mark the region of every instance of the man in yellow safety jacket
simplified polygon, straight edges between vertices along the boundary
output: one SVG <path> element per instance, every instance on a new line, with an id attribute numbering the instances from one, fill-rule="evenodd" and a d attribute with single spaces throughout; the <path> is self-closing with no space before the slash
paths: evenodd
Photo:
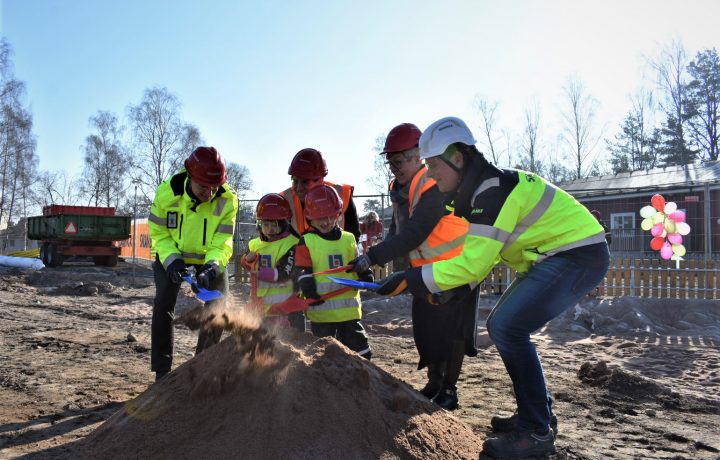
<path id="1" fill-rule="evenodd" d="M 227 291 L 227 275 L 226 268 L 233 251 L 233 235 L 238 205 L 237 196 L 226 183 L 226 169 L 223 159 L 214 147 L 197 147 L 184 163 L 185 168 L 161 184 L 156 191 L 149 217 L 149 234 L 156 257 L 153 267 L 156 288 L 151 329 L 151 368 L 156 374 L 156 379 L 163 378 L 172 368 L 174 332 L 172 321 L 177 297 L 183 276 L 187 274 L 189 266 L 195 266 L 198 287 Z M 199 332 L 196 354 L 218 342 L 223 330 L 203 330 Z"/>
<path id="2" fill-rule="evenodd" d="M 353 271 L 361 272 L 373 265 L 380 265 L 407 256 L 411 266 L 416 267 L 436 261 L 448 259 L 461 254 L 464 240 L 468 230 L 468 223 L 445 209 L 444 195 L 427 175 L 427 170 L 419 157 L 418 143 L 422 133 L 415 124 L 403 123 L 393 128 L 388 134 L 382 154 L 386 155 L 386 162 L 395 177 L 390 187 L 393 197 L 393 217 L 392 234 L 382 242 L 369 248 L 367 253 L 352 261 Z M 427 366 L 428 383 L 419 392 L 446 410 L 455 410 L 458 405 L 456 385 L 461 371 L 464 355 L 474 356 L 478 354 L 474 346 L 474 318 L 476 290 L 469 290 L 463 296 L 459 296 L 443 308 L 436 308 L 429 304 L 427 297 L 414 297 L 412 307 L 413 334 L 419 357 L 418 370 Z"/>
<path id="3" fill-rule="evenodd" d="M 382 294 L 394 294 L 409 288 L 413 295 L 422 297 L 468 283 L 482 281 L 497 263 L 502 262 L 518 271 L 518 276 L 501 297 L 487 319 L 487 328 L 512 381 L 518 411 L 511 417 L 493 417 L 490 424 L 495 432 L 508 434 L 487 439 L 483 447 L 483 453 L 498 459 L 542 456 L 555 451 L 554 434 L 557 430 L 557 420 L 552 412 L 551 401 L 537 352 L 529 335 L 575 304 L 604 278 L 609 264 L 609 254 L 603 228 L 584 206 L 567 193 L 533 173 L 509 169 L 500 169 L 489 163 L 475 146 L 476 141 L 464 122 L 452 116 L 433 122 L 424 132 L 420 140 L 420 156 L 426 160 L 429 175 L 435 179 L 440 190 L 449 194 L 447 204 L 454 209 L 454 214 L 469 221 L 470 229 L 461 255 L 392 275 L 384 280 L 378 292 Z"/>

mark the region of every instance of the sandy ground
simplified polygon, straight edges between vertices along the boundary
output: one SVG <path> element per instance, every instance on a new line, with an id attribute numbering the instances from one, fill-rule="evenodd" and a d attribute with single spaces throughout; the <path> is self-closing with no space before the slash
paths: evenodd
<path id="1" fill-rule="evenodd" d="M 0 458 L 77 458 L 91 455 L 80 447 L 102 442 L 102 434 L 113 430 L 113 442 L 130 442 L 129 434 L 114 428 L 129 408 L 164 392 L 164 385 L 154 385 L 149 363 L 151 302 L 154 290 L 149 270 L 120 264 L 113 269 L 72 262 L 66 266 L 34 273 L 0 268 L 0 436 Z M 535 334 L 559 420 L 557 459 L 654 458 L 720 458 L 720 305 L 715 301 L 663 301 L 626 298 L 622 299 L 588 299 Z M 408 402 L 398 406 L 396 392 L 423 386 L 425 374 L 417 369 L 407 297 L 393 299 L 367 299 L 364 304 L 366 324 L 374 351 L 371 365 L 344 353 L 328 353 L 331 344 L 282 339 L 273 360 L 310 380 L 320 368 L 340 399 L 353 390 L 336 375 L 370 375 L 360 379 L 366 400 L 394 391 L 393 404 L 377 404 L 379 421 L 412 408 L 412 416 L 395 417 L 394 431 L 405 433 L 405 445 L 373 446 L 372 436 L 364 440 L 367 450 L 356 450 L 347 458 L 477 458 L 491 415 L 514 410 L 511 386 L 498 355 L 481 326 L 479 335 L 480 355 L 467 360 L 459 385 L 461 407 L 451 415 L 437 410 L 410 389 Z M 176 353 L 177 377 L 166 383 L 168 391 L 193 376 L 191 370 L 225 350 L 231 354 L 234 336 L 212 355 L 193 357 L 196 333 L 178 326 L 176 337 Z M 338 451 L 316 446 L 311 455 L 292 458 L 338 458 Z M 496 298 L 490 296 L 480 299 L 481 318 L 487 315 Z M 148 425 L 140 443 L 151 443 L 155 436 Z M 205 425 L 214 425 L 213 412 L 203 413 Z M 255 450 L 257 458 L 272 458 L 268 451 Z M 333 362 L 340 373 L 329 375 L 327 364 Z M 298 444 L 288 446 L 288 452 L 297 452 Z M 313 394 L 313 387 L 303 389 L 305 395 Z M 454 451 L 447 445 L 464 444 Z M 408 432 L 424 435 L 414 439 Z M 291 406 L 300 414 L 307 410 Z M 260 418 L 263 406 L 255 408 Z"/>

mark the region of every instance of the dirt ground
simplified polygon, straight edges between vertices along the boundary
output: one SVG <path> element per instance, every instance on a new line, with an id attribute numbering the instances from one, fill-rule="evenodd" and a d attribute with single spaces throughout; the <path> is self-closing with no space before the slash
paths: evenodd
<path id="1" fill-rule="evenodd" d="M 176 332 L 175 377 L 154 385 L 149 366 L 151 304 L 154 291 L 150 270 L 121 263 L 113 269 L 72 262 L 62 267 L 34 272 L 0 268 L 0 442 L 0 458 L 98 458 L 98 445 L 124 446 L 124 453 L 111 458 L 192 458 L 191 454 L 151 449 L 158 424 L 130 425 L 129 410 L 176 391 L 192 379 L 194 367 L 212 375 L 222 357 L 242 346 L 234 334 L 213 350 L 193 358 L 196 334 L 180 325 Z M 715 301 L 628 299 L 587 299 L 535 335 L 559 421 L 556 459 L 655 458 L 720 459 L 720 305 Z M 291 371 L 309 381 L 322 373 L 331 384 L 319 398 L 332 396 L 343 408 L 345 393 L 363 391 L 367 413 L 361 426 L 379 424 L 403 434 L 403 441 L 386 448 L 373 443 L 382 436 L 376 431 L 363 431 L 364 440 L 345 458 L 477 458 L 492 414 L 513 412 L 514 404 L 511 385 L 497 353 L 481 326 L 479 335 L 480 355 L 466 360 L 459 386 L 461 408 L 448 415 L 405 386 L 421 388 L 425 372 L 417 371 L 408 297 L 391 299 L 371 298 L 364 301 L 365 321 L 373 349 L 372 364 L 334 349 L 332 343 L 313 341 L 309 337 L 278 338 L 272 369 L 289 369 L 270 386 L 222 390 L 245 401 L 237 410 L 219 412 L 177 413 L 174 419 L 202 417 L 206 437 L 218 435 L 237 413 L 259 420 L 280 406 L 256 405 L 247 391 L 274 391 Z M 315 446 L 311 453 L 297 455 L 301 440 L 293 438 L 294 445 L 252 450 L 257 458 L 338 458 L 346 440 Z M 302 420 L 311 411 L 293 396 L 292 412 Z M 487 315 L 496 298 L 489 296 L 480 299 L 481 318 Z M 318 390 L 306 385 L 297 387 L 309 401 Z M 183 427 L 175 427 L 175 443 L 182 447 Z M 320 425 L 332 415 L 307 419 L 308 424 Z M 237 449 L 224 431 L 224 448 Z M 215 407 L 207 393 L 201 399 L 207 407 Z M 391 394 L 383 406 L 370 399 L 384 397 Z M 283 359 L 294 365 L 283 368 Z"/>

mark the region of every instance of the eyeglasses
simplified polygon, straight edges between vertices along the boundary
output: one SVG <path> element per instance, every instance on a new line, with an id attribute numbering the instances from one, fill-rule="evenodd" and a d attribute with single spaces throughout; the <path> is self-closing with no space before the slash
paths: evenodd
<path id="1" fill-rule="evenodd" d="M 404 163 L 405 163 L 410 160 L 409 159 L 404 157 L 404 156 L 397 159 L 391 160 L 387 160 L 383 163 L 387 166 L 393 167 L 397 169 L 401 167 Z"/>

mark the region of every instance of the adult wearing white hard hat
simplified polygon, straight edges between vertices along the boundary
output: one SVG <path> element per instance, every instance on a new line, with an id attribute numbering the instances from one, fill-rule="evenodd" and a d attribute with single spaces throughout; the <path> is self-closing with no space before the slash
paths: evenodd
<path id="1" fill-rule="evenodd" d="M 501 297 L 487 319 L 487 327 L 512 381 L 518 410 L 512 417 L 493 417 L 491 424 L 494 431 L 510 434 L 486 439 L 483 448 L 484 453 L 495 458 L 521 458 L 545 455 L 555 451 L 554 434 L 557 428 L 541 364 L 530 334 L 574 305 L 604 278 L 609 264 L 609 254 L 603 228 L 584 206 L 567 193 L 533 173 L 510 169 L 500 169 L 488 162 L 475 146 L 476 140 L 464 122 L 453 116 L 433 122 L 424 132 L 420 140 L 420 155 L 426 161 L 429 176 L 435 179 L 440 190 L 449 194 L 447 204 L 454 209 L 454 214 L 467 220 L 471 226 L 460 256 L 391 275 L 383 281 L 378 293 L 385 294 L 399 293 L 408 288 L 416 297 L 441 292 L 472 282 L 482 281 L 496 264 L 502 262 L 518 272 L 517 278 Z"/>

